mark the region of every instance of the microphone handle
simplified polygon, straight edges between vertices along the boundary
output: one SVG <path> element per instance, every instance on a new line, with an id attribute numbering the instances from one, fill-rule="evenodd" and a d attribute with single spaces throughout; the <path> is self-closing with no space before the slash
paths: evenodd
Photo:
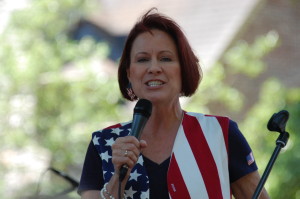
<path id="1" fill-rule="evenodd" d="M 132 124 L 131 134 L 129 135 L 136 137 L 138 139 L 139 139 L 141 134 L 144 127 L 147 122 L 148 118 L 141 114 L 137 113 L 135 115 L 134 113 Z"/>
<path id="2" fill-rule="evenodd" d="M 134 114 L 132 125 L 131 135 L 139 139 L 141 133 L 148 119 L 148 118 L 141 114 Z M 126 164 L 123 164 L 119 171 L 119 180 L 122 181 L 125 177 L 128 171 L 128 167 L 129 168 Z"/>
<path id="3" fill-rule="evenodd" d="M 125 177 L 128 171 L 128 167 L 129 168 L 125 163 L 124 166 L 123 164 L 119 171 L 119 180 L 120 182 L 123 181 L 123 180 Z"/>

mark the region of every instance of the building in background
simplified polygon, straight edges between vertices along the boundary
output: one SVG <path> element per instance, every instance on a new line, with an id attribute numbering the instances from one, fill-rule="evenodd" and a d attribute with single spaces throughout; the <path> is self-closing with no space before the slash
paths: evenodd
<path id="1" fill-rule="evenodd" d="M 152 7 L 156 7 L 158 11 L 174 19 L 183 29 L 196 53 L 199 57 L 205 69 L 209 68 L 217 60 L 218 60 L 224 51 L 235 37 L 237 33 L 255 9 L 260 1 L 258 0 L 246 0 L 242 1 L 236 0 L 213 0 L 209 1 L 189 0 L 168 0 L 164 1 L 150 0 L 145 1 L 133 0 L 124 1 L 118 0 L 99 0 L 101 9 L 96 13 L 92 14 L 89 19 L 83 22 L 79 23 L 78 29 L 74 31 L 75 38 L 81 37 L 85 34 L 95 36 L 96 40 L 100 40 L 96 32 L 100 32 L 104 39 L 106 37 L 111 45 L 113 53 L 119 53 L 119 57 L 123 46 L 117 46 L 116 42 L 121 44 L 136 21 L 139 17 Z M 91 33 L 91 23 L 95 32 Z"/>
<path id="2" fill-rule="evenodd" d="M 300 87 L 300 68 L 299 64 L 300 46 L 300 2 L 289 0 L 246 0 L 242 1 L 238 0 L 212 0 L 208 1 L 200 0 L 168 0 L 164 1 L 150 0 L 145 1 L 133 0 L 124 1 L 120 0 L 99 0 L 100 6 L 100 11 L 90 15 L 90 17 L 79 22 L 72 32 L 73 38 L 80 39 L 87 35 L 94 37 L 98 41 L 107 41 L 111 48 L 111 55 L 108 57 L 116 62 L 121 55 L 122 51 L 128 32 L 139 17 L 152 7 L 156 7 L 160 13 L 161 12 L 174 19 L 182 27 L 188 38 L 194 50 L 199 57 L 205 73 L 216 62 L 222 57 L 225 51 L 234 45 L 237 41 L 243 40 L 251 44 L 257 36 L 266 35 L 270 30 L 279 34 L 280 45 L 263 60 L 267 66 L 267 71 L 254 80 L 241 75 L 236 75 L 233 85 L 246 96 L 244 114 L 256 102 L 261 84 L 269 77 L 279 78 L 286 87 Z M 239 115 L 235 116 L 239 118 L 243 117 Z M 218 111 L 220 115 L 223 112 Z"/>

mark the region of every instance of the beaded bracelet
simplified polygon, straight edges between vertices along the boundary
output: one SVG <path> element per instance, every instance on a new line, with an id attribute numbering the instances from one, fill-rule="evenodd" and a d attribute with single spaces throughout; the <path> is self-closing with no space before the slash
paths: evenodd
<path id="1" fill-rule="evenodd" d="M 110 192 L 107 191 L 107 187 L 108 183 L 105 183 L 102 190 L 101 190 L 100 194 L 103 199 L 107 199 L 106 198 L 104 195 L 105 192 L 106 196 L 107 194 L 110 199 L 115 199 Z M 125 194 L 124 192 L 123 198 L 125 199 Z"/>
<path id="2" fill-rule="evenodd" d="M 106 199 L 106 197 L 104 195 L 104 190 L 103 188 L 100 192 L 101 199 Z"/>
<path id="3" fill-rule="evenodd" d="M 112 195 L 112 194 L 107 191 L 107 187 L 108 183 L 105 183 L 104 188 L 103 186 L 103 191 L 107 194 L 110 199 L 115 199 Z"/>

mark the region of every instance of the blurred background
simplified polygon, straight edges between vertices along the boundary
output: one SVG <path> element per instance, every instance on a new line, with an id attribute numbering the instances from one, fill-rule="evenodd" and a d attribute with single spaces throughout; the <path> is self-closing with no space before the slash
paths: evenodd
<path id="1" fill-rule="evenodd" d="M 200 112 L 210 114 L 225 115 L 238 122 L 240 128 L 252 147 L 258 165 L 262 174 L 273 152 L 278 133 L 268 131 L 266 127 L 271 115 L 283 109 L 287 110 L 291 113 L 286 129 L 290 134 L 290 140 L 279 156 L 265 186 L 272 198 L 279 199 L 283 198 L 300 199 L 300 140 L 299 136 L 300 102 L 300 0 L 294 0 L 167 0 L 163 1 L 153 0 L 13 0 L 0 0 L 0 184 L 0 198 L 7 199 L 30 198 L 43 189 L 50 195 L 64 187 L 48 174 L 54 171 L 46 169 L 52 167 L 78 181 L 87 148 L 92 132 L 111 124 L 131 120 L 133 103 L 126 102 L 120 95 L 117 82 L 117 66 L 127 34 L 138 18 L 152 7 L 176 20 L 185 32 L 194 50 L 201 60 L 204 77 L 197 92 L 192 98 L 182 98 L 183 108 L 187 111 Z M 79 198 L 75 190 L 64 198 Z"/>

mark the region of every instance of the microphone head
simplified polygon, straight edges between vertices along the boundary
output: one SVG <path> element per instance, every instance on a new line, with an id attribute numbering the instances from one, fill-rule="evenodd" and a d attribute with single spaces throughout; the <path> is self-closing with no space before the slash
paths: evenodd
<path id="1" fill-rule="evenodd" d="M 275 131 L 281 133 L 285 132 L 286 123 L 287 123 L 289 116 L 289 112 L 285 110 L 282 110 L 277 113 L 273 114 L 273 115 L 270 119 L 267 125 L 267 128 L 271 131 Z"/>
<path id="2" fill-rule="evenodd" d="M 145 99 L 140 99 L 137 103 L 134 109 L 134 114 L 140 114 L 144 116 L 145 117 L 149 118 L 152 112 L 152 104 L 149 100 Z"/>

